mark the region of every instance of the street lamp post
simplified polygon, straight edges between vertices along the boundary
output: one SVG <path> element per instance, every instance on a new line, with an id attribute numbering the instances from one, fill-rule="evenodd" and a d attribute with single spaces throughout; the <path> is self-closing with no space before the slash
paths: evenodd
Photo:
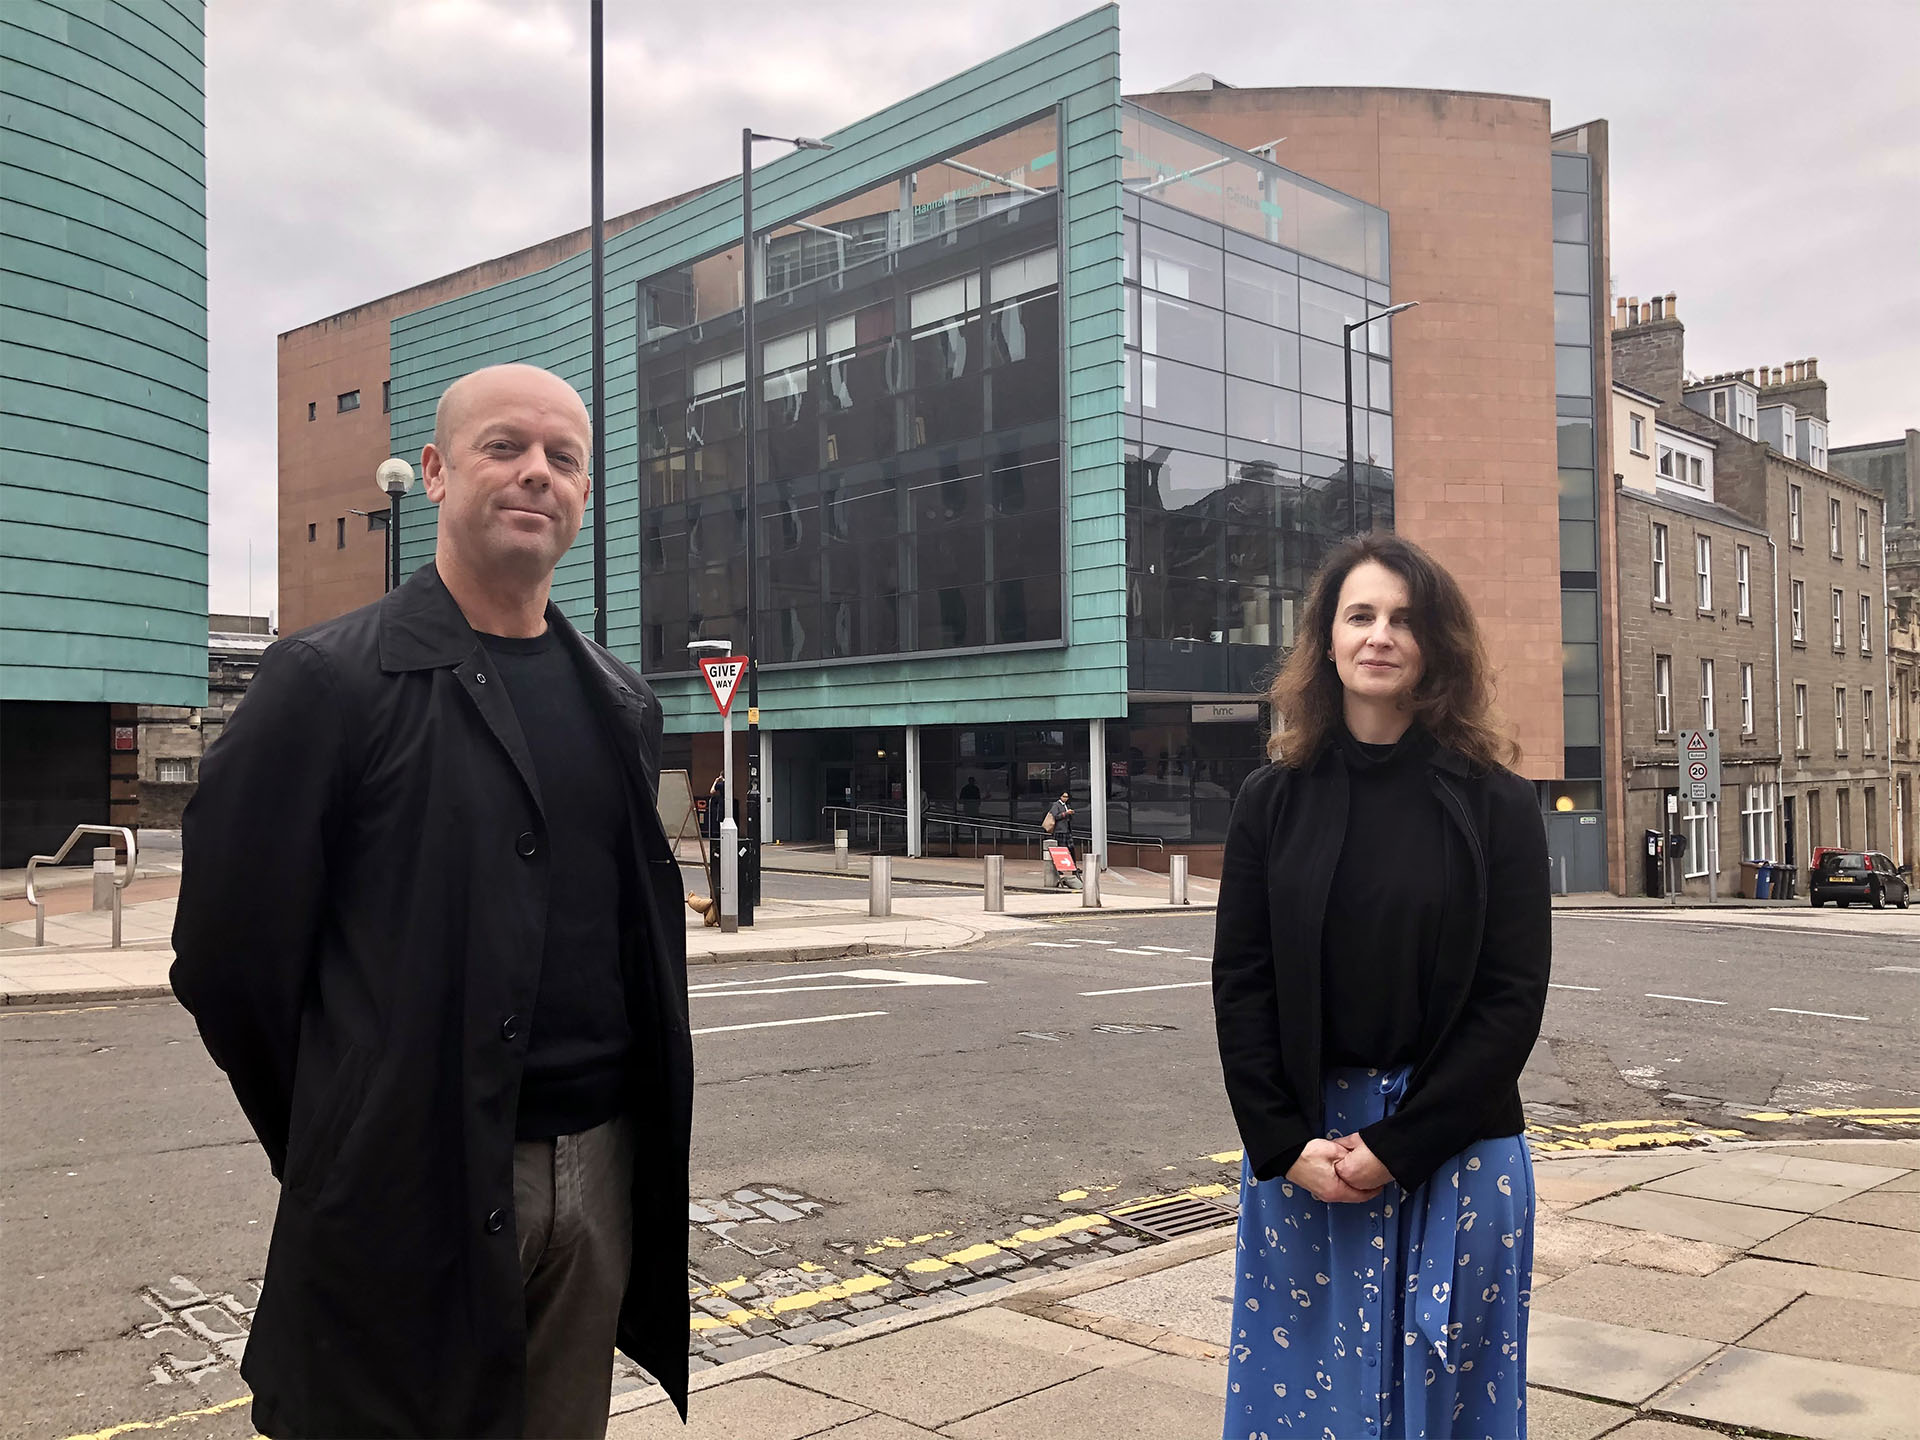
<path id="1" fill-rule="evenodd" d="M 398 588 L 401 582 L 400 524 L 402 499 L 413 485 L 415 476 L 412 465 L 403 458 L 392 457 L 380 464 L 376 471 L 376 485 L 389 500 L 385 590 Z"/>
<path id="2" fill-rule="evenodd" d="M 747 534 L 747 754 L 748 776 L 746 819 L 749 847 L 748 888 L 758 893 L 761 793 L 757 670 L 760 651 L 758 632 L 757 423 L 760 398 L 760 356 L 757 345 L 755 317 L 757 262 L 752 193 L 753 144 L 759 142 L 788 144 L 803 150 L 831 150 L 829 143 L 809 137 L 783 137 L 761 134 L 746 126 L 742 132 L 743 300 L 743 414 L 744 476 Z"/>
<path id="3" fill-rule="evenodd" d="M 604 174 L 603 0 L 590 0 L 590 200 L 591 415 L 592 429 L 590 469 L 593 511 L 592 566 L 593 590 L 592 636 L 597 644 L 604 646 L 607 640 L 607 572 L 605 439 L 607 427 L 605 387 Z"/>
<path id="4" fill-rule="evenodd" d="M 1415 307 L 1421 302 L 1408 300 L 1343 326 L 1343 365 L 1345 377 L 1346 471 L 1350 523 L 1354 534 L 1362 532 L 1357 490 L 1354 428 L 1355 422 L 1351 339 L 1354 331 Z"/>

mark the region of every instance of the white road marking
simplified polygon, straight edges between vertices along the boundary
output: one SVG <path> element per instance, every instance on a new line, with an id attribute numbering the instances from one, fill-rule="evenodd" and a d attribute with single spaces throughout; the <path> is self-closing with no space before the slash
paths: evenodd
<path id="1" fill-rule="evenodd" d="M 1084 998 L 1113 995 L 1159 991 L 1210 986 L 1212 981 L 1201 981 L 1120 988 L 1079 993 Z"/>
<path id="2" fill-rule="evenodd" d="M 731 998 L 872 988 L 911 988 L 982 985 L 988 982 L 975 979 L 934 974 L 883 969 L 864 969 L 838 972 L 815 972 L 811 975 L 766 977 L 758 980 L 710 982 L 689 986 L 689 998 Z M 803 983 L 810 980 L 844 980 L 858 983 L 815 984 Z"/>
<path id="3" fill-rule="evenodd" d="M 1028 942 L 1031 947 L 1038 948 L 1077 948 L 1075 944 L 1064 942 L 1055 942 L 1035 941 Z"/>
<path id="4" fill-rule="evenodd" d="M 1150 957 L 1156 953 L 1152 950 L 1144 949 L 1116 948 L 1106 953 L 1123 955 Z"/>
<path id="5" fill-rule="evenodd" d="M 885 1016 L 888 1012 L 876 1011 L 872 1012 L 857 1012 L 809 1017 L 698 1028 L 690 1032 L 695 1035 L 812 1024 L 861 1018 L 871 1018 Z"/>
<path id="6" fill-rule="evenodd" d="M 1601 987 L 1575 985 L 1556 982 L 1549 982 L 1549 988 L 1600 993 Z"/>
<path id="7" fill-rule="evenodd" d="M 1643 998 L 1654 998 L 1685 1003 L 1705 1004 L 1719 1006 L 1725 1006 L 1728 1002 L 1717 1000 L 1649 992 Z"/>
<path id="8" fill-rule="evenodd" d="M 1172 954 L 1187 954 L 1191 952 L 1185 948 L 1144 945 L 1138 949 L 1149 952 Z"/>
<path id="9" fill-rule="evenodd" d="M 1895 973 L 1920 974 L 1920 967 L 1896 965 L 1873 967 L 1877 973 Z"/>
<path id="10" fill-rule="evenodd" d="M 1870 1017 L 1857 1015 L 1839 1014 L 1831 1012 L 1816 1012 L 1780 1007 L 1769 1007 L 1771 1013 L 1782 1013 L 1806 1016 L 1817 1018 L 1830 1018 L 1853 1021 L 1868 1022 Z"/>

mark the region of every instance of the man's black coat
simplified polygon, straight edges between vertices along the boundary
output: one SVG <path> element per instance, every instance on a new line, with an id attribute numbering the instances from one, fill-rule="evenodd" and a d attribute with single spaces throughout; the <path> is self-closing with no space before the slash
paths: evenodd
<path id="1" fill-rule="evenodd" d="M 535 769 L 504 684 L 434 568 L 429 565 L 381 601 L 273 645 L 222 738 L 210 750 L 187 814 L 172 984 L 234 1090 L 282 1186 L 263 1291 L 242 1369 L 255 1394 L 254 1423 L 269 1436 L 519 1435 L 524 1420 L 525 1326 L 512 1197 L 517 1098 L 542 962 L 549 884 L 548 847 Z M 686 1215 L 692 1076 L 680 880 L 654 807 L 663 716 L 648 686 L 548 607 L 547 618 L 579 666 L 623 762 L 640 871 L 621 944 L 636 1051 L 629 1108 L 639 1134 L 633 1200 L 634 1256 L 617 1341 L 684 1406 L 687 1380 Z"/>
<path id="2" fill-rule="evenodd" d="M 1552 943 L 1548 854 L 1544 825 L 1532 783 L 1506 770 L 1478 771 L 1443 746 L 1427 760 L 1429 784 L 1462 840 L 1466 863 L 1454 877 L 1434 970 L 1423 1004 L 1423 1029 L 1405 1098 L 1397 1113 L 1361 1133 L 1378 1159 L 1409 1190 L 1423 1184 L 1441 1164 L 1476 1140 L 1515 1135 L 1526 1127 L 1517 1081 L 1539 1034 L 1548 990 Z M 1213 967 L 1216 1024 L 1226 1089 L 1256 1180 L 1283 1174 L 1306 1141 L 1325 1135 L 1322 1092 L 1321 933 L 1348 818 L 1348 770 L 1329 746 L 1300 770 L 1272 764 L 1249 777 L 1236 800 L 1222 861 Z"/>

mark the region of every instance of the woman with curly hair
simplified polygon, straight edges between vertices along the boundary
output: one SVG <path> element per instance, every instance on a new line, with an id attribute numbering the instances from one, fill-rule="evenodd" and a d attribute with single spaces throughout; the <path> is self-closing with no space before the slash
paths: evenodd
<path id="1" fill-rule="evenodd" d="M 1236 803 L 1223 858 L 1213 970 L 1217 1031 L 1227 1091 L 1245 1147 L 1225 1436 L 1524 1437 L 1526 1314 L 1532 1255 L 1533 1181 L 1517 1080 L 1540 1030 L 1550 964 L 1549 876 L 1544 825 L 1532 783 L 1505 769 L 1517 756 L 1493 719 L 1491 669 L 1471 609 L 1455 580 L 1415 544 L 1375 532 L 1336 547 L 1311 586 L 1295 647 L 1272 686 L 1272 763 L 1247 780 Z"/>

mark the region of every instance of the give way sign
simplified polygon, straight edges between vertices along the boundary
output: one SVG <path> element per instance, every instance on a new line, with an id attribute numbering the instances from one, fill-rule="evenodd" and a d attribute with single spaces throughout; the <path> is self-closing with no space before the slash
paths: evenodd
<path id="1" fill-rule="evenodd" d="M 731 703 L 747 664 L 746 657 L 733 656 L 720 658 L 704 658 L 699 661 L 700 668 L 720 713 L 724 716 L 728 714 Z"/>

